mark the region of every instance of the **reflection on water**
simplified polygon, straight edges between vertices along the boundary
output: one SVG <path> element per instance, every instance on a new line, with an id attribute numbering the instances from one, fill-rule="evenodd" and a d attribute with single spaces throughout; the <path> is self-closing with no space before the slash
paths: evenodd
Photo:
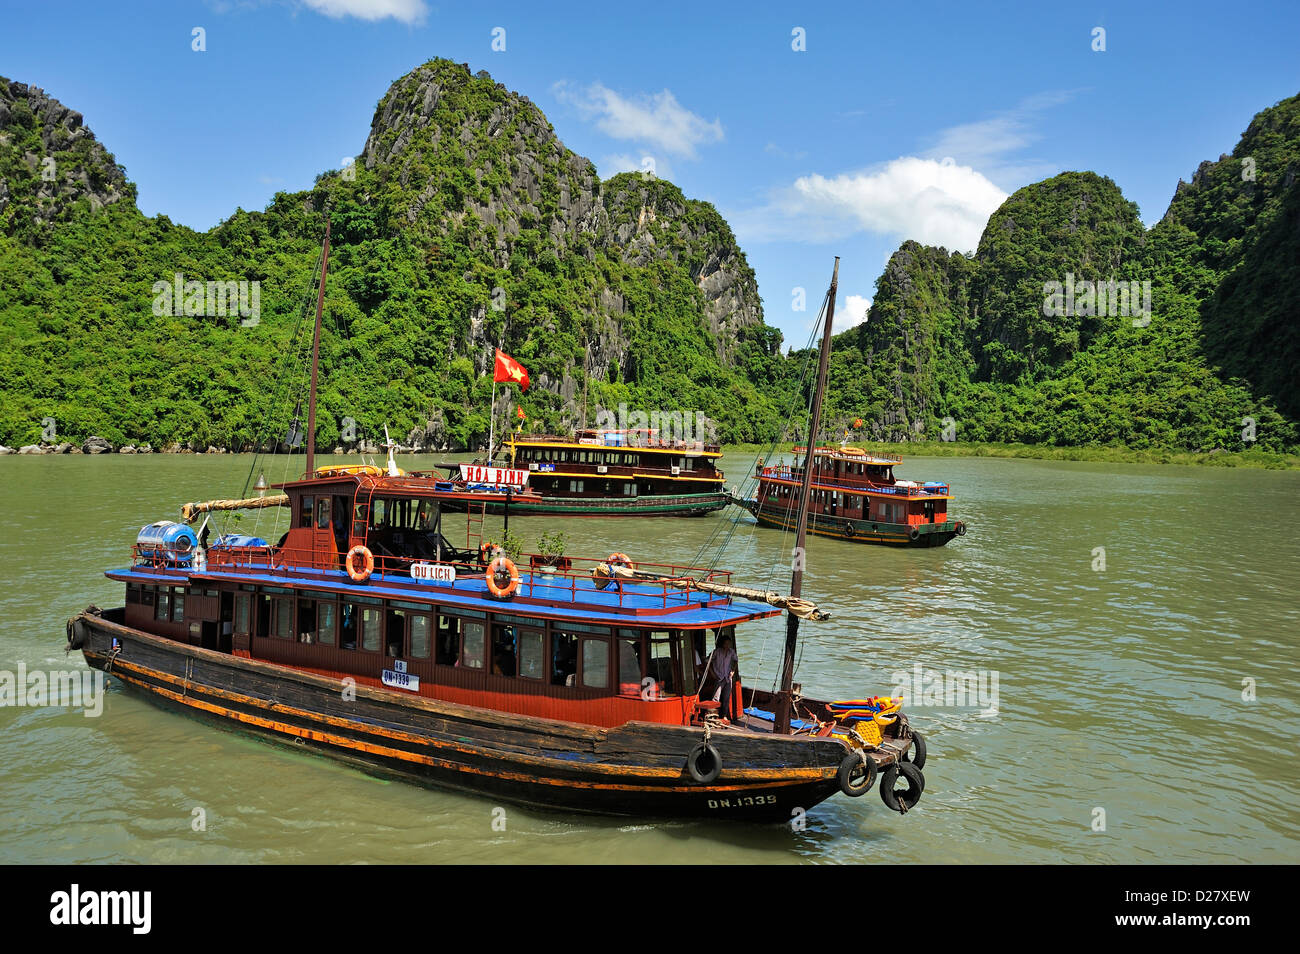
<path id="1" fill-rule="evenodd" d="M 0 861 L 307 862 L 723 861 L 741 863 L 876 861 L 991 862 L 1300 861 L 1296 742 L 1300 729 L 1300 692 L 1293 677 L 1300 620 L 1293 597 L 1300 554 L 1293 527 L 1300 474 L 1220 469 L 998 460 L 905 460 L 902 476 L 952 481 L 956 513 L 973 531 L 942 549 L 900 550 L 810 538 L 805 593 L 835 614 L 830 622 L 803 625 L 798 680 L 812 697 L 845 698 L 889 692 L 918 666 L 948 683 L 964 674 L 998 676 L 997 714 L 968 705 L 906 705 L 929 741 L 926 796 L 906 818 L 887 812 L 874 791 L 857 800 L 838 796 L 807 814 L 805 828 L 564 816 L 378 779 L 327 759 L 164 712 L 113 685 L 98 719 L 59 709 L 0 708 Z M 124 563 L 139 526 L 175 514 L 181 502 L 239 493 L 248 474 L 248 457 L 9 457 L 0 498 L 0 670 L 81 668 L 80 657 L 63 655 L 63 620 L 85 604 L 121 605 L 121 593 L 101 572 Z M 598 556 L 619 550 L 652 562 L 713 561 L 754 586 L 788 586 L 791 537 L 730 510 L 701 519 L 511 519 L 529 549 L 542 530 L 561 525 L 572 553 Z M 771 687 L 779 665 L 784 621 L 777 617 L 740 632 L 741 673 L 747 685 Z M 224 528 L 278 539 L 282 512 L 270 511 Z M 732 455 L 723 462 L 736 483 L 751 461 Z M 266 469 L 272 482 L 297 471 L 282 458 Z M 1256 700 L 1242 701 L 1243 680 L 1254 680 Z M 1097 548 L 1105 548 L 1105 571 L 1093 571 Z M 496 808 L 505 810 L 505 831 L 492 827 Z"/>

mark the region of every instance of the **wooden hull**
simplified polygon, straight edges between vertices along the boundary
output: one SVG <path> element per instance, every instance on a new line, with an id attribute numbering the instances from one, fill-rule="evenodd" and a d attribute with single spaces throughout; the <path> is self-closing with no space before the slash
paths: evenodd
<path id="1" fill-rule="evenodd" d="M 633 498 L 544 496 L 541 502 L 528 502 L 512 501 L 509 506 L 511 515 L 592 516 L 701 516 L 721 509 L 729 503 L 728 494 L 721 492 L 656 496 L 642 496 Z M 503 507 L 497 504 L 488 504 L 486 509 L 489 514 L 501 514 Z"/>
<path id="2" fill-rule="evenodd" d="M 838 792 L 837 771 L 848 750 L 839 740 L 826 738 L 774 736 L 735 730 L 713 732 L 711 741 L 721 756 L 723 771 L 711 785 L 695 782 L 684 768 L 690 751 L 705 737 L 701 728 L 634 722 L 610 729 L 507 714 L 361 686 L 266 662 L 182 644 L 120 624 L 120 611 L 111 611 L 106 618 L 83 613 L 71 622 L 86 661 L 162 706 L 299 746 L 306 746 L 373 772 L 433 786 L 469 791 L 500 800 L 558 810 L 644 817 L 691 817 L 786 821 L 798 809 L 806 810 Z"/>
<path id="3" fill-rule="evenodd" d="M 903 547 L 937 547 L 945 545 L 958 535 L 957 522 L 918 525 L 888 524 L 858 519 L 852 520 L 842 517 L 810 513 L 808 517 L 808 532 L 823 536 L 833 537 L 851 542 Z M 786 511 L 774 512 L 747 505 L 760 524 L 785 529 L 794 529 L 794 515 Z M 914 539 L 910 532 L 913 528 L 918 532 Z"/>

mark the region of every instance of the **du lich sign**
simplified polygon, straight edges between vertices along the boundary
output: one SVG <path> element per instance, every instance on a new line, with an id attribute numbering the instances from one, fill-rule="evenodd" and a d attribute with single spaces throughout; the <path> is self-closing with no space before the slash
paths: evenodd
<path id="1" fill-rule="evenodd" d="M 460 464 L 461 479 L 468 483 L 522 488 L 526 485 L 529 471 L 525 470 L 500 468 L 487 466 L 467 464 Z"/>

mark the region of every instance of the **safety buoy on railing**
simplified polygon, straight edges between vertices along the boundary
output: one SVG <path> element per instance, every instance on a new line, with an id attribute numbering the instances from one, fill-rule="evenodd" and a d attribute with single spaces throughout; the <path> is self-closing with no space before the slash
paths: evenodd
<path id="1" fill-rule="evenodd" d="M 486 541 L 480 544 L 479 553 L 479 564 L 485 566 L 491 562 L 495 557 L 501 555 L 503 551 L 500 545 Z"/>
<path id="2" fill-rule="evenodd" d="M 508 558 L 504 556 L 498 556 L 488 566 L 485 575 L 487 586 L 492 595 L 497 598 L 508 598 L 516 592 L 520 583 L 521 577 L 514 563 Z M 502 578 L 505 582 L 499 582 L 498 578 Z"/>
<path id="3" fill-rule="evenodd" d="M 635 565 L 629 556 L 620 552 L 616 552 L 610 555 L 605 563 L 598 564 L 592 571 L 592 575 L 598 589 L 606 589 L 611 583 L 616 581 L 615 567 L 624 567 L 630 570 L 635 570 Z"/>
<path id="4" fill-rule="evenodd" d="M 356 545 L 348 552 L 345 562 L 345 567 L 350 578 L 356 582 L 364 582 L 369 579 L 375 568 L 375 560 L 372 552 L 364 545 Z M 361 564 L 356 563 L 359 557 Z"/>

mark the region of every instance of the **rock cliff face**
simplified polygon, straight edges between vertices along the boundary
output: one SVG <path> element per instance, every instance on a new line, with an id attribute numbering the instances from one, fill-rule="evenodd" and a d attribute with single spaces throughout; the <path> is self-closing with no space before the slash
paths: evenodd
<path id="1" fill-rule="evenodd" d="M 65 220 L 80 206 L 94 211 L 126 198 L 133 202 L 136 195 L 118 164 L 83 123 L 83 117 L 37 87 L 0 77 L 0 227 L 9 233 Z"/>
<path id="2" fill-rule="evenodd" d="M 404 226 L 421 233 L 468 239 L 499 268 L 509 268 L 512 247 L 531 230 L 539 234 L 544 252 L 560 257 L 574 251 L 589 258 L 601 250 L 636 268 L 666 261 L 686 268 L 699 293 L 708 331 L 715 337 L 717 357 L 729 363 L 739 329 L 763 324 L 756 279 L 726 222 L 709 204 L 688 199 L 672 184 L 638 174 L 622 174 L 602 184 L 591 161 L 567 150 L 542 112 L 530 100 L 494 82 L 485 71 L 472 76 L 466 66 L 435 59 L 396 81 L 377 106 L 361 158 Z M 597 331 L 587 371 L 601 377 L 631 343 L 618 326 L 626 305 L 617 288 L 604 288 L 591 303 L 590 314 L 613 318 Z M 472 334 L 466 348 L 476 351 L 482 343 Z"/>

